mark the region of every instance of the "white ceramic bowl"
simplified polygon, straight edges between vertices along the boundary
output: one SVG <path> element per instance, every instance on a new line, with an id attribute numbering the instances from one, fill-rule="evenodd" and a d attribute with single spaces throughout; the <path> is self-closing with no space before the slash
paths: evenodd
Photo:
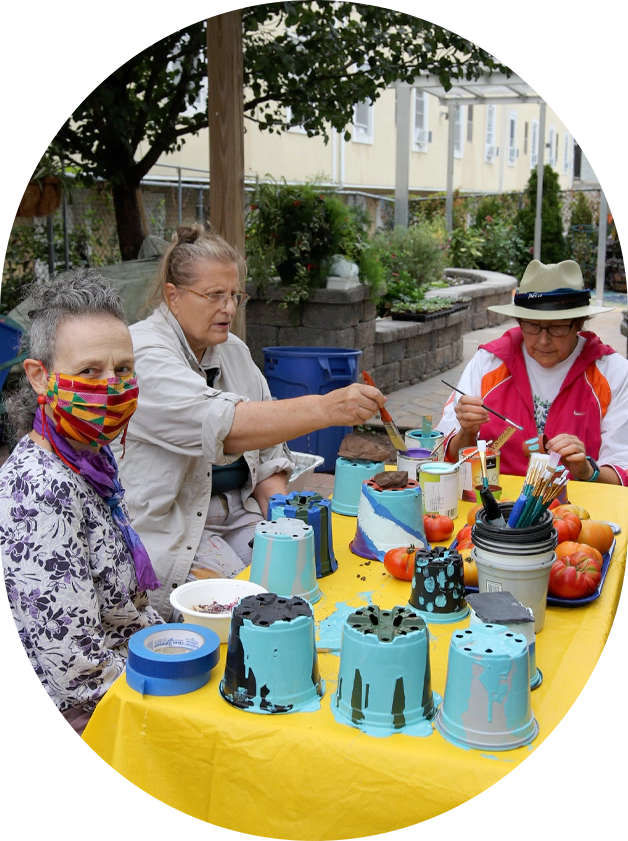
<path id="1" fill-rule="evenodd" d="M 265 588 L 250 581 L 235 579 L 205 579 L 186 583 L 173 590 L 170 596 L 170 601 L 173 608 L 182 614 L 184 622 L 194 623 L 211 629 L 217 633 L 221 643 L 227 643 L 230 626 L 232 611 L 219 614 L 209 614 L 193 610 L 194 605 L 217 603 L 222 604 L 228 604 L 247 596 L 267 592 Z"/>

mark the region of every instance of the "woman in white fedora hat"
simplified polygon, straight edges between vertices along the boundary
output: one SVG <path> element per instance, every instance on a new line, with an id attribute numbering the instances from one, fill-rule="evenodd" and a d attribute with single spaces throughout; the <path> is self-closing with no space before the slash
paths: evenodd
<path id="1" fill-rule="evenodd" d="M 495 440 L 506 427 L 505 421 L 486 411 L 484 404 L 517 422 L 524 428 L 515 432 L 501 450 L 501 471 L 506 474 L 525 475 L 528 464 L 524 443 L 541 435 L 547 452 L 556 451 L 574 480 L 628 485 L 628 361 L 602 342 L 593 332 L 582 330 L 587 317 L 609 312 L 614 308 L 590 304 L 590 290 L 585 289 L 580 267 L 572 260 L 546 265 L 534 259 L 527 267 L 511 304 L 487 309 L 514 318 L 519 323 L 496 340 L 480 346 L 464 371 L 457 387 L 468 396 L 452 395 L 447 402 L 438 428 L 446 434 L 446 460 L 457 461 L 459 449 L 474 444 L 478 436 L 486 440 Z"/>

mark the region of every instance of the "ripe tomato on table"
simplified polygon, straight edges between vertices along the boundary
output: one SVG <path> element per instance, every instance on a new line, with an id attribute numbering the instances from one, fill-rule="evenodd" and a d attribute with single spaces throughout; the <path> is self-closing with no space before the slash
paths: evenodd
<path id="1" fill-rule="evenodd" d="M 414 573 L 414 565 L 416 549 L 412 544 L 411 546 L 391 549 L 385 553 L 383 562 L 386 570 L 395 577 L 402 580 L 411 581 Z"/>
<path id="2" fill-rule="evenodd" d="M 556 560 L 552 567 L 549 579 L 548 592 L 550 596 L 567 599 L 574 599 L 581 598 L 591 595 L 596 589 L 601 579 L 601 566 L 598 560 L 583 552 L 575 552 L 570 555 Z"/>
<path id="3" fill-rule="evenodd" d="M 593 547 L 603 554 L 609 551 L 614 539 L 613 531 L 611 527 L 607 522 L 588 519 L 582 522 L 582 528 L 578 538 L 579 542 L 584 543 Z"/>
<path id="4" fill-rule="evenodd" d="M 589 555 L 600 562 L 601 566 L 603 562 L 603 556 L 597 549 L 582 542 L 570 541 L 566 541 L 558 544 L 555 551 L 558 559 L 572 554 L 579 551 Z"/>
<path id="5" fill-rule="evenodd" d="M 429 543 L 438 543 L 446 540 L 453 534 L 454 528 L 454 521 L 450 518 L 444 515 L 440 515 L 429 514 L 423 516 L 423 522 L 425 535 Z"/>
<path id="6" fill-rule="evenodd" d="M 565 511 L 558 514 L 554 510 L 552 513 L 554 520 L 553 525 L 558 534 L 558 542 L 561 543 L 565 541 L 575 541 L 578 537 L 581 531 L 582 526 L 582 522 L 579 517 L 569 511 Z"/>

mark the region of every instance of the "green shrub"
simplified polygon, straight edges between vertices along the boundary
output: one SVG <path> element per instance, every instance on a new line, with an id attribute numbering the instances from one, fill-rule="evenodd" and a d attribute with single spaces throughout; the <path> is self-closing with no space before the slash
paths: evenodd
<path id="1" fill-rule="evenodd" d="M 544 168 L 542 206 L 541 261 L 548 264 L 559 262 L 565 258 L 567 250 L 562 223 L 560 189 L 558 175 L 548 163 Z M 536 210 L 536 199 L 538 179 L 536 169 L 531 174 L 525 190 L 524 205 L 517 217 L 517 223 L 526 247 L 533 247 Z"/>
<path id="2" fill-rule="evenodd" d="M 517 226 L 489 216 L 481 229 L 482 239 L 481 254 L 478 260 L 478 268 L 512 275 L 520 279 L 526 266 L 531 258 L 531 253 L 525 245 Z"/>
<path id="3" fill-rule="evenodd" d="M 593 225 L 593 211 L 585 195 L 582 191 L 578 191 L 574 200 L 571 206 L 571 215 L 570 222 L 571 226 L 588 226 Z"/>
<path id="4" fill-rule="evenodd" d="M 478 261 L 482 256 L 483 238 L 480 231 L 474 228 L 456 228 L 452 233 L 448 245 L 448 255 L 447 262 L 450 267 L 477 269 L 478 267 Z"/>
<path id="5" fill-rule="evenodd" d="M 256 185 L 246 218 L 246 248 L 249 277 L 261 290 L 278 283 L 287 288 L 282 304 L 305 302 L 311 290 L 325 286 L 331 260 L 336 255 L 341 255 L 358 264 L 361 280 L 376 288 L 382 276 L 381 268 L 372 253 L 368 235 L 370 220 L 362 209 L 347 206 L 337 194 L 325 190 L 315 184 L 289 185 L 285 182 L 266 181 Z"/>
<path id="6" fill-rule="evenodd" d="M 378 311 L 381 316 L 389 311 L 394 302 L 416 303 L 422 300 L 431 284 L 442 279 L 445 262 L 445 232 L 442 220 L 437 218 L 432 221 L 422 220 L 407 228 L 399 226 L 390 231 L 381 231 L 372 238 L 372 247 L 381 267 L 386 287 L 386 291 L 379 303 Z"/>

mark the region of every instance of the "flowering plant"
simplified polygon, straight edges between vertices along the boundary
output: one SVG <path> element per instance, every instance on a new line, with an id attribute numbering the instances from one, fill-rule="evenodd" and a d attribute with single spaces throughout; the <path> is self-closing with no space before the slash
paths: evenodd
<path id="1" fill-rule="evenodd" d="M 367 233 L 369 222 L 367 214 L 357 208 L 347 206 L 338 195 L 312 183 L 296 185 L 267 181 L 257 183 L 250 201 L 246 221 L 246 252 L 250 279 L 262 290 L 273 284 L 284 287 L 283 304 L 304 302 L 309 295 L 310 290 L 325 286 L 332 258 L 336 255 L 341 255 L 358 264 L 361 280 L 376 286 L 382 271 L 372 255 Z"/>

